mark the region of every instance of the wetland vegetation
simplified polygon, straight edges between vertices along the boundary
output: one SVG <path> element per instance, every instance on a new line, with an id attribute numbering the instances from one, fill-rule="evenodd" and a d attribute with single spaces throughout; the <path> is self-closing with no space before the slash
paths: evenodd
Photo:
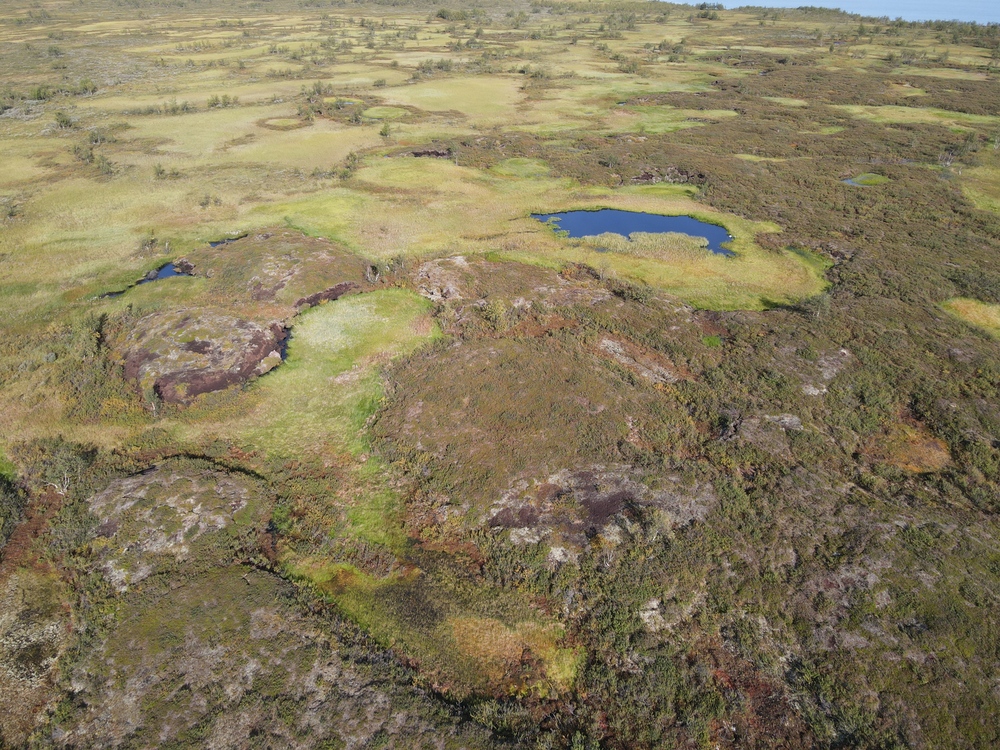
<path id="1" fill-rule="evenodd" d="M 1000 740 L 1000 32 L 995 24 L 889 21 L 818 9 L 718 8 L 625 0 L 457 2 L 7 0 L 0 15 L 0 747 L 596 748 L 993 748 Z M 692 223 L 570 227 L 570 214 Z"/>

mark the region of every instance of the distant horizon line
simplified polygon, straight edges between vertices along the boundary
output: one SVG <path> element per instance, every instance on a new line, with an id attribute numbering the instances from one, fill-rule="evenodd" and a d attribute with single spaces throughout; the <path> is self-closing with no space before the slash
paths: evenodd
<path id="1" fill-rule="evenodd" d="M 897 0 L 888 0 L 881 4 L 891 6 L 883 12 L 867 9 L 853 9 L 844 5 L 851 5 L 851 0 L 831 0 L 827 5 L 820 0 L 812 0 L 812 2 L 798 2 L 798 0 L 789 0 L 783 5 L 769 2 L 736 4 L 718 3 L 684 3 L 695 7 L 705 5 L 724 10 L 760 9 L 767 10 L 827 10 L 864 18 L 881 19 L 911 23 L 971 23 L 984 26 L 1000 24 L 1000 11 L 993 10 L 994 17 L 982 17 L 980 13 L 989 14 L 986 8 L 976 9 L 972 12 L 950 18 L 927 16 L 921 17 L 907 17 L 911 14 L 922 14 L 921 6 L 932 4 L 928 2 L 901 2 Z M 905 6 L 905 8 L 892 8 L 897 4 Z M 864 0 L 855 0 L 866 5 L 870 4 Z M 966 3 L 958 2 L 957 4 L 961 9 Z M 974 14 L 980 18 L 971 18 Z"/>

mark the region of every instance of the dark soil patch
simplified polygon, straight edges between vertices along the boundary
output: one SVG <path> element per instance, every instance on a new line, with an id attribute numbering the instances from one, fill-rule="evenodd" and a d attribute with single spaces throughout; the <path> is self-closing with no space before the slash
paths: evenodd
<path id="1" fill-rule="evenodd" d="M 357 290 L 361 288 L 358 284 L 350 281 L 345 281 L 322 291 L 299 299 L 295 304 L 296 308 L 308 308 L 329 301 L 335 301 L 349 292 Z"/>

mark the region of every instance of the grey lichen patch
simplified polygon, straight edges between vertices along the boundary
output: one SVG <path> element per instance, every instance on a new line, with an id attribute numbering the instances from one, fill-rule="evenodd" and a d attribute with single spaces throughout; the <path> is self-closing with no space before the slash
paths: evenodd
<path id="1" fill-rule="evenodd" d="M 34 727 L 35 709 L 43 708 L 53 695 L 53 670 L 69 636 L 70 613 L 65 604 L 65 590 L 55 573 L 20 569 L 0 584 L 0 747 L 20 747 Z"/>
<path id="2" fill-rule="evenodd" d="M 580 470 L 563 470 L 531 482 L 521 481 L 500 496 L 490 509 L 489 526 L 510 529 L 510 540 L 516 544 L 532 544 L 544 541 L 551 546 L 550 562 L 559 563 L 574 559 L 578 551 L 586 547 L 590 539 L 597 538 L 606 546 L 618 546 L 623 531 L 632 528 L 640 513 L 647 512 L 656 524 L 669 528 L 703 520 L 718 502 L 710 485 L 683 486 L 679 479 L 655 490 L 640 481 L 641 477 L 633 467 L 596 465 Z"/>
<path id="3" fill-rule="evenodd" d="M 601 353 L 634 373 L 651 384 L 665 384 L 677 382 L 682 376 L 676 367 L 665 357 L 659 353 L 644 349 L 631 342 L 619 338 L 605 337 L 600 342 L 598 346 Z"/>
<path id="4" fill-rule="evenodd" d="M 470 286 L 475 280 L 469 269 L 469 263 L 463 255 L 449 258 L 435 259 L 421 265 L 416 273 L 415 280 L 419 293 L 432 301 L 439 302 L 451 300 L 461 300 L 463 288 Z"/>
<path id="5" fill-rule="evenodd" d="M 367 664 L 352 663 L 326 628 L 330 623 L 294 610 L 291 585 L 270 574 L 231 565 L 170 581 L 151 579 L 147 592 L 124 593 L 118 622 L 72 669 L 71 681 L 74 697 L 56 717 L 50 731 L 54 747 L 165 746 L 236 748 L 258 746 L 299 748 L 432 748 L 489 746 L 480 731 L 459 726 L 455 720 L 444 717 L 427 696 L 393 679 L 388 653 Z"/>
<path id="6" fill-rule="evenodd" d="M 40 685 L 55 662 L 65 637 L 65 622 L 67 618 L 58 595 L 59 583 L 46 576 L 23 570 L 11 575 L 0 595 L 0 676 L 32 686 Z"/>
<path id="7" fill-rule="evenodd" d="M 159 560 L 169 556 L 178 561 L 189 559 L 193 543 L 206 533 L 220 530 L 233 522 L 237 514 L 252 502 L 256 489 L 243 479 L 226 473 L 204 469 L 199 471 L 183 463 L 168 463 L 149 472 L 117 481 L 89 500 L 90 511 L 99 518 L 98 539 L 93 548 L 105 576 L 120 592 L 148 577 Z"/>

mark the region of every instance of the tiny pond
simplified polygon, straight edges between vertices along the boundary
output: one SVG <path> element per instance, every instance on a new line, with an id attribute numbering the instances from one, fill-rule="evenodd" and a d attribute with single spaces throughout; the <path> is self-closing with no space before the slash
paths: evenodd
<path id="1" fill-rule="evenodd" d="M 120 291 L 110 292 L 100 295 L 103 298 L 115 298 L 121 296 L 130 289 L 136 286 L 168 278 L 180 276 L 192 276 L 190 265 L 182 262 L 182 264 L 167 263 L 160 267 L 147 273 L 143 278 L 126 288 Z"/>
<path id="2" fill-rule="evenodd" d="M 181 267 L 172 263 L 167 263 L 152 273 L 152 271 L 135 285 L 139 285 L 177 276 L 191 276 L 192 274 Z"/>
<path id="3" fill-rule="evenodd" d="M 543 222 L 555 222 L 559 230 L 568 232 L 569 237 L 576 238 L 611 233 L 619 234 L 627 238 L 633 232 L 654 233 L 676 233 L 705 238 L 708 242 L 708 249 L 718 255 L 735 256 L 733 252 L 723 247 L 723 243 L 731 242 L 733 238 L 724 227 L 698 220 L 688 216 L 670 216 L 613 209 L 581 210 L 550 214 L 532 214 L 532 217 Z"/>

